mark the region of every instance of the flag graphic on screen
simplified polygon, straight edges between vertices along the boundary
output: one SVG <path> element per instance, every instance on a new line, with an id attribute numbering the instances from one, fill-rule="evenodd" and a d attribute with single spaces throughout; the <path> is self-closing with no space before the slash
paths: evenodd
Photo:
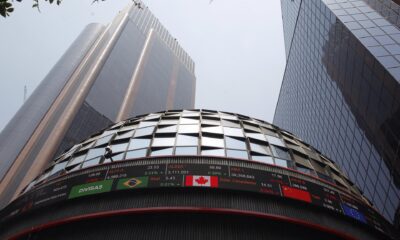
<path id="1" fill-rule="evenodd" d="M 214 188 L 218 187 L 218 177 L 216 176 L 207 176 L 191 175 L 187 175 L 185 178 L 185 186 L 204 187 L 210 187 Z"/>

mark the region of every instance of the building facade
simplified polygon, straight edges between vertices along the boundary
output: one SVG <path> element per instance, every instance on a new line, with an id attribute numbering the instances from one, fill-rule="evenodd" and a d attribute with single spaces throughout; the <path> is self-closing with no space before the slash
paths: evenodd
<path id="1" fill-rule="evenodd" d="M 143 3 L 130 5 L 118 14 L 108 26 L 97 24 L 89 24 L 49 73 L 1 133 L 0 138 L 0 208 L 5 206 L 26 183 L 30 182 L 56 155 L 99 130 L 117 121 L 143 113 L 170 109 L 194 107 L 195 85 L 194 64 L 190 57 L 152 14 Z"/>
<path id="2" fill-rule="evenodd" d="M 363 193 L 388 220 L 399 226 L 400 178 L 400 35 L 400 6 L 391 0 L 320 0 L 314 1 L 290 0 L 281 0 L 282 8 L 287 64 L 273 123 L 292 132 L 311 144 L 336 162 L 350 179 L 359 187 Z"/>
<path id="3" fill-rule="evenodd" d="M 266 122 L 243 115 L 209 110 L 171 110 L 138 116 L 112 125 L 69 149 L 59 156 L 40 174 L 24 188 L 18 198 L 0 212 L 0 239 L 206 239 L 399 239 L 392 225 L 372 207 L 371 203 L 363 196 L 357 186 L 348 179 L 334 162 L 294 135 Z"/>

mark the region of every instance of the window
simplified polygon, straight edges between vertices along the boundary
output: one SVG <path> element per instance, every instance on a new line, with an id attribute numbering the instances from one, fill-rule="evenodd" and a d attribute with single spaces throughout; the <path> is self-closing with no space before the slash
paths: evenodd
<path id="1" fill-rule="evenodd" d="M 104 155 L 105 151 L 105 149 L 103 148 L 92 148 L 94 149 L 90 149 L 88 152 L 87 157 L 86 159 L 90 159 L 96 157 Z"/>
<path id="2" fill-rule="evenodd" d="M 137 129 L 134 135 L 136 137 L 148 135 L 152 135 L 154 130 L 154 126 L 150 127 L 149 127 Z"/>
<path id="3" fill-rule="evenodd" d="M 151 140 L 149 139 L 141 139 L 139 138 L 135 139 L 136 138 L 132 139 L 131 138 L 128 150 L 144 148 L 149 147 L 150 143 Z"/>
<path id="4" fill-rule="evenodd" d="M 244 140 L 243 138 L 243 140 L 239 140 L 231 137 L 225 137 L 226 146 L 227 148 L 236 149 L 241 149 L 245 150 L 246 148 L 246 144 Z"/>
<path id="5" fill-rule="evenodd" d="M 91 166 L 98 165 L 100 161 L 100 157 L 99 157 L 92 159 L 84 162 L 82 166 L 82 168 L 90 167 Z"/>
<path id="6" fill-rule="evenodd" d="M 173 148 L 171 147 L 172 148 L 157 149 L 153 149 L 151 153 L 151 156 L 159 156 L 168 155 L 172 155 Z"/>
<path id="7" fill-rule="evenodd" d="M 271 136 L 267 135 L 266 136 L 266 137 L 269 143 L 275 145 L 283 147 L 285 147 L 285 146 L 282 140 L 276 137 Z"/>
<path id="8" fill-rule="evenodd" d="M 257 143 L 252 143 L 251 141 L 250 146 L 252 151 L 255 152 L 261 153 L 267 155 L 271 155 L 271 152 L 268 146 L 266 145 L 259 144 Z"/>
<path id="9" fill-rule="evenodd" d="M 161 127 L 161 126 L 157 129 L 156 133 L 171 133 L 176 132 L 177 128 L 177 126 L 175 125 L 171 126 L 167 126 Z"/>
<path id="10" fill-rule="evenodd" d="M 223 148 L 224 146 L 224 140 L 219 138 L 206 137 L 202 137 L 202 146 L 206 146 L 219 147 Z"/>
<path id="11" fill-rule="evenodd" d="M 274 164 L 274 162 L 272 158 L 273 157 L 267 156 L 260 156 L 252 155 L 252 160 L 263 163 L 270 164 Z"/>
<path id="12" fill-rule="evenodd" d="M 136 158 L 145 157 L 146 155 L 147 149 L 139 149 L 141 150 L 128 151 L 126 154 L 126 159 Z"/>
<path id="13" fill-rule="evenodd" d="M 111 149 L 113 153 L 122 152 L 122 151 L 126 151 L 128 144 L 128 142 L 124 143 L 116 144 L 111 145 Z"/>
<path id="14" fill-rule="evenodd" d="M 272 145 L 271 144 L 271 148 L 274 156 L 277 157 L 287 159 L 291 159 L 290 156 L 289 152 L 285 149 Z"/>
<path id="15" fill-rule="evenodd" d="M 197 147 L 176 147 L 175 154 L 176 155 L 197 155 Z"/>
<path id="16" fill-rule="evenodd" d="M 179 146 L 191 146 L 198 145 L 198 138 L 197 136 L 183 135 L 179 135 L 179 133 L 177 137 L 177 141 L 176 145 Z"/>
<path id="17" fill-rule="evenodd" d="M 197 125 L 180 125 L 179 128 L 178 132 L 181 133 L 198 133 L 199 131 L 199 127 L 200 129 L 199 125 L 195 124 Z"/>
<path id="18" fill-rule="evenodd" d="M 236 150 L 228 149 L 227 152 L 227 157 L 238 158 L 244 159 L 248 159 L 248 156 L 247 151 Z"/>
<path id="19" fill-rule="evenodd" d="M 224 149 L 204 149 L 201 151 L 201 155 L 219 156 L 225 156 L 225 152 Z"/>
<path id="20" fill-rule="evenodd" d="M 243 130 L 239 128 L 225 127 L 223 127 L 224 131 L 224 134 L 228 136 L 244 137 L 243 132 Z"/>
<path id="21" fill-rule="evenodd" d="M 155 147 L 170 146 L 174 146 L 175 140 L 175 138 L 154 138 L 153 141 L 152 146 Z"/>

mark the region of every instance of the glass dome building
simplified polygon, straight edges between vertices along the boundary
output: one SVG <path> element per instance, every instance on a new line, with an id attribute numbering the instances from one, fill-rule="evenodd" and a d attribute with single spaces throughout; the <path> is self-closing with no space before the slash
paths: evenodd
<path id="1" fill-rule="evenodd" d="M 33 181 L 23 191 L 10 205 L 1 212 L 1 223 L 0 238 L 25 239 L 74 239 L 116 239 L 168 239 L 172 238 L 209 239 L 311 239 L 394 239 L 398 237 L 392 227 L 374 208 L 355 185 L 345 176 L 336 164 L 311 146 L 288 132 L 266 122 L 238 114 L 208 110 L 171 110 L 138 116 L 115 124 L 74 146 L 58 157 Z"/>

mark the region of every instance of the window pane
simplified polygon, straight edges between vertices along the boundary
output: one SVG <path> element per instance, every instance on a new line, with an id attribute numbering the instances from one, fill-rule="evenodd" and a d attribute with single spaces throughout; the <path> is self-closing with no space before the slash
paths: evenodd
<path id="1" fill-rule="evenodd" d="M 127 152 L 126 155 L 126 159 L 136 158 L 145 157 L 146 155 L 147 149 L 139 149 L 141 150 L 136 150 Z"/>
<path id="2" fill-rule="evenodd" d="M 132 137 L 134 131 L 128 131 L 130 132 L 121 133 L 118 135 L 117 135 L 115 139 L 119 139 L 128 138 Z"/>
<path id="3" fill-rule="evenodd" d="M 125 152 L 112 156 L 112 160 L 115 161 L 120 161 L 126 159 L 124 158 Z M 112 162 L 111 161 L 110 159 L 106 159 L 104 162 L 104 163 L 108 162 Z"/>
<path id="4" fill-rule="evenodd" d="M 185 135 L 178 135 L 177 140 L 176 146 L 189 146 L 198 145 L 198 137 Z"/>
<path id="5" fill-rule="evenodd" d="M 215 125 L 220 125 L 220 121 L 219 120 L 215 120 L 205 119 L 203 117 L 202 124 Z"/>
<path id="6" fill-rule="evenodd" d="M 207 132 L 211 133 L 222 134 L 223 132 L 222 127 L 218 126 L 216 127 L 204 127 L 202 128 L 202 132 Z"/>
<path id="7" fill-rule="evenodd" d="M 303 173 L 313 175 L 314 173 L 315 172 L 310 169 L 300 166 L 296 165 L 296 170 Z"/>
<path id="8" fill-rule="evenodd" d="M 178 121 L 180 120 L 176 119 L 164 119 L 160 121 L 159 125 L 174 125 L 178 124 Z"/>
<path id="9" fill-rule="evenodd" d="M 92 159 L 92 158 L 104 155 L 105 151 L 105 149 L 103 148 L 92 148 L 94 149 L 90 149 L 88 152 L 86 159 Z"/>
<path id="10" fill-rule="evenodd" d="M 177 128 L 177 126 L 175 125 L 173 126 L 163 127 L 159 127 L 156 132 L 159 133 L 171 133 L 176 132 Z"/>
<path id="11" fill-rule="evenodd" d="M 179 129 L 178 132 L 181 133 L 198 133 L 199 131 L 199 125 L 195 124 L 196 125 L 179 125 Z"/>
<path id="12" fill-rule="evenodd" d="M 96 146 L 98 146 L 104 144 L 108 144 L 108 143 L 111 139 L 113 135 L 108 135 L 108 136 L 98 139 L 95 145 Z"/>
<path id="13" fill-rule="evenodd" d="M 288 161 L 281 159 L 279 159 L 275 158 L 275 164 L 278 166 L 284 167 L 288 168 Z"/>
<path id="14" fill-rule="evenodd" d="M 224 141 L 223 139 L 215 138 L 206 137 L 202 137 L 202 145 L 205 146 L 221 147 L 222 149 L 224 146 Z"/>
<path id="15" fill-rule="evenodd" d="M 85 160 L 86 154 L 83 155 L 77 156 L 71 159 L 69 163 L 68 162 L 68 166 L 75 165 L 75 164 L 83 162 L 84 158 Z"/>
<path id="16" fill-rule="evenodd" d="M 119 152 L 126 151 L 128 144 L 129 143 L 119 143 L 121 144 L 117 144 L 111 145 L 112 152 L 115 153 Z"/>
<path id="17" fill-rule="evenodd" d="M 66 167 L 67 162 L 61 162 L 63 163 L 56 164 L 51 171 L 50 174 L 51 175 L 63 169 L 64 169 L 65 165 Z"/>
<path id="18" fill-rule="evenodd" d="M 128 150 L 149 147 L 150 143 L 151 140 L 149 139 L 131 139 L 130 142 Z"/>
<path id="19" fill-rule="evenodd" d="M 173 148 L 165 148 L 167 149 L 154 150 L 151 152 L 151 156 L 159 156 L 168 155 L 172 155 Z"/>
<path id="20" fill-rule="evenodd" d="M 263 145 L 254 143 L 250 143 L 250 146 L 252 151 L 268 155 L 272 155 L 271 154 L 269 147 L 267 145 Z"/>
<path id="21" fill-rule="evenodd" d="M 223 126 L 224 132 L 224 134 L 230 136 L 244 137 L 242 129 L 238 128 L 224 127 Z"/>
<path id="22" fill-rule="evenodd" d="M 265 156 L 254 156 L 253 154 L 252 159 L 253 160 L 259 162 L 265 163 L 268 164 L 274 164 L 274 162 L 272 158 L 273 157 Z"/>
<path id="23" fill-rule="evenodd" d="M 271 136 L 267 135 L 266 136 L 266 137 L 269 143 L 272 144 L 283 147 L 285 147 L 285 146 L 282 140 L 276 137 Z"/>
<path id="24" fill-rule="evenodd" d="M 197 155 L 197 147 L 176 147 L 175 154 L 176 155 Z"/>
<path id="25" fill-rule="evenodd" d="M 240 128 L 240 124 L 239 124 L 235 122 L 225 120 L 221 119 L 221 122 L 223 126 L 227 127 Z"/>
<path id="26" fill-rule="evenodd" d="M 246 149 L 246 143 L 243 141 L 239 140 L 229 137 L 225 137 L 226 145 L 227 148 L 238 149 Z"/>
<path id="27" fill-rule="evenodd" d="M 282 148 L 271 145 L 271 148 L 274 156 L 281 158 L 287 159 L 291 159 L 290 156 L 289 152 L 286 150 Z"/>
<path id="28" fill-rule="evenodd" d="M 158 121 L 142 121 L 141 123 L 140 121 L 138 128 L 142 128 L 146 127 L 153 126 L 157 125 Z"/>
<path id="29" fill-rule="evenodd" d="M 134 135 L 136 137 L 148 135 L 152 135 L 152 134 L 154 130 L 154 125 L 153 127 L 149 127 L 138 129 L 136 131 Z"/>
<path id="30" fill-rule="evenodd" d="M 227 152 L 227 156 L 230 157 L 237 158 L 248 159 L 248 156 L 247 151 L 235 150 L 228 149 Z"/>
<path id="31" fill-rule="evenodd" d="M 85 161 L 82 166 L 82 168 L 90 167 L 91 166 L 98 165 L 100 160 L 100 157 L 96 158 L 95 158 L 88 161 Z"/>
<path id="32" fill-rule="evenodd" d="M 224 149 L 213 149 L 209 150 L 203 150 L 201 151 L 201 155 L 219 156 L 225 156 L 225 154 Z"/>
<path id="33" fill-rule="evenodd" d="M 262 141 L 266 141 L 265 135 L 256 133 L 246 133 L 246 136 L 250 138 L 257 139 Z"/>
<path id="34" fill-rule="evenodd" d="M 199 124 L 199 120 L 198 119 L 182 118 L 180 120 L 180 124 Z"/>
<path id="35" fill-rule="evenodd" d="M 152 145 L 153 146 L 157 147 L 158 146 L 174 146 L 175 138 L 154 138 Z"/>

